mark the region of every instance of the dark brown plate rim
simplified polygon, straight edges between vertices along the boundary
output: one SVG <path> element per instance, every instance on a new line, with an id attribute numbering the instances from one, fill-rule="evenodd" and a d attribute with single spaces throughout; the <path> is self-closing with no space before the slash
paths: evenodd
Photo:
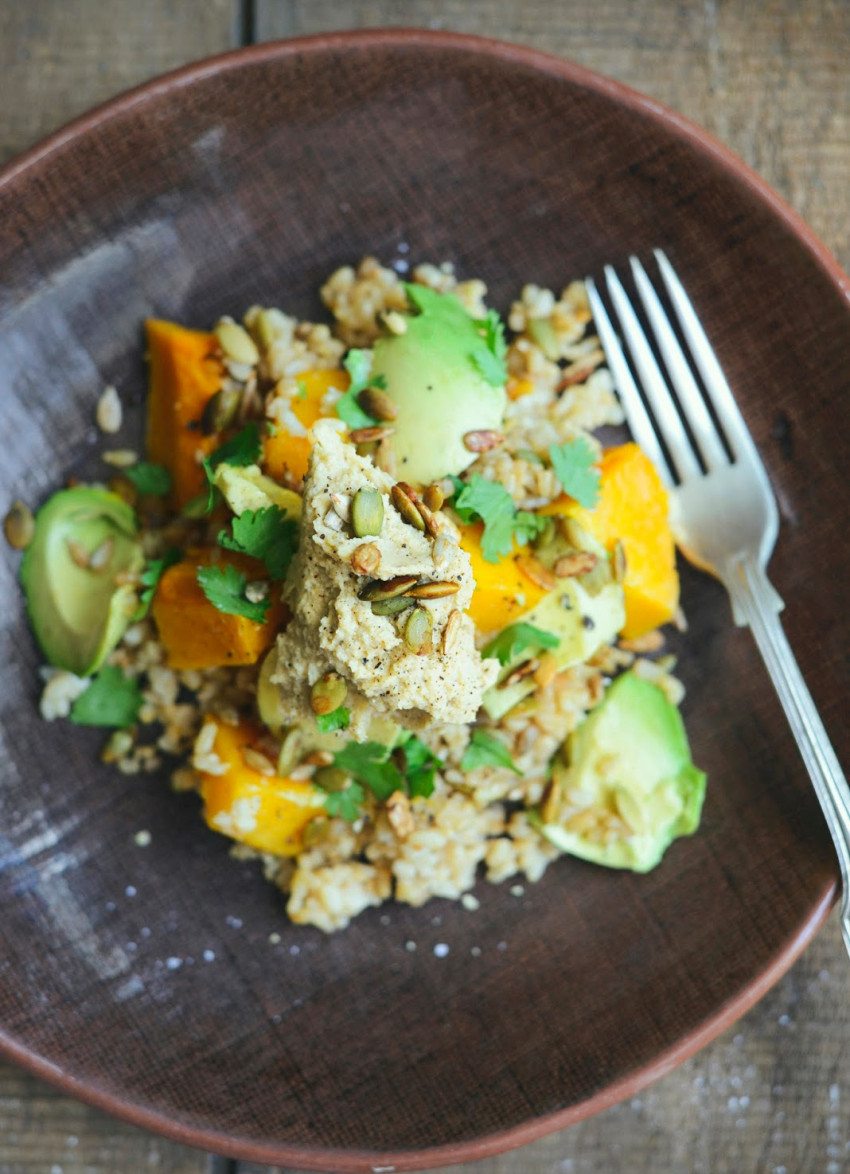
<path id="1" fill-rule="evenodd" d="M 127 1122 L 180 1143 L 234 1158 L 266 1164 L 343 1172 L 416 1170 L 475 1161 L 520 1147 L 610 1107 L 667 1074 L 735 1023 L 785 974 L 819 930 L 838 894 L 837 863 L 834 877 L 817 896 L 805 918 L 768 965 L 708 1019 L 649 1064 L 580 1103 L 499 1132 L 464 1142 L 403 1151 L 344 1150 L 242 1140 L 202 1125 L 188 1125 L 80 1079 L 33 1052 L 0 1030 L 0 1054 L 67 1094 Z M 85 136 L 113 117 L 212 75 L 261 62 L 355 46 L 445 49 L 478 54 L 527 67 L 597 92 L 654 121 L 714 161 L 744 185 L 786 225 L 850 306 L 850 280 L 833 256 L 800 216 L 754 171 L 711 134 L 663 104 L 574 62 L 521 45 L 468 34 L 422 29 L 390 28 L 333 32 L 244 47 L 195 62 L 133 88 L 81 115 L 0 168 L 0 190 L 67 144 Z"/>

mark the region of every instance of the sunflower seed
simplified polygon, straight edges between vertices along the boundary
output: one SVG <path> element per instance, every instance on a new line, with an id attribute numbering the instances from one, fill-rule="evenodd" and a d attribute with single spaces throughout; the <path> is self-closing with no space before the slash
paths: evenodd
<path id="1" fill-rule="evenodd" d="M 344 522 L 350 521 L 351 503 L 351 497 L 345 494 L 331 493 L 330 498 L 333 509 Z"/>

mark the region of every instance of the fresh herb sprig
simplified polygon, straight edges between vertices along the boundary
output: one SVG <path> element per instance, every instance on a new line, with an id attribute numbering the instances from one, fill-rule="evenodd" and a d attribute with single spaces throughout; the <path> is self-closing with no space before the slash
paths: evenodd
<path id="1" fill-rule="evenodd" d="M 482 729 L 476 729 L 472 733 L 470 742 L 465 751 L 461 761 L 461 769 L 468 772 L 482 766 L 494 766 L 507 768 L 518 774 L 521 773 L 515 765 L 509 752 L 502 742 L 493 735 Z"/>
<path id="2" fill-rule="evenodd" d="M 521 544 L 528 543 L 548 525 L 548 518 L 530 512 L 518 509 L 506 488 L 498 482 L 493 481 L 474 473 L 467 483 L 455 479 L 456 493 L 450 503 L 464 522 L 479 520 L 485 524 L 481 542 L 482 555 L 487 562 L 495 563 L 512 552 L 514 542 Z"/>
<path id="3" fill-rule="evenodd" d="M 253 557 L 264 563 L 272 579 L 279 580 L 284 578 L 295 552 L 297 535 L 297 524 L 286 516 L 286 511 L 274 504 L 257 510 L 247 510 L 232 519 L 231 534 L 224 530 L 218 533 L 218 542 L 223 548 Z"/>
<path id="4" fill-rule="evenodd" d="M 73 703 L 69 716 L 71 722 L 82 725 L 111 728 L 126 728 L 132 726 L 136 720 L 142 704 L 142 696 L 137 679 L 126 677 L 120 667 L 113 665 L 105 665 L 92 680 L 88 687 Z"/>
<path id="5" fill-rule="evenodd" d="M 386 801 L 394 793 L 400 791 L 412 798 L 427 798 L 433 793 L 436 770 L 440 764 L 438 758 L 415 735 L 410 735 L 400 746 L 393 748 L 377 742 L 349 743 L 334 755 L 334 766 L 348 774 L 350 782 L 342 790 L 327 792 L 326 807 L 330 814 L 352 821 L 360 815 L 369 793 L 380 802 Z"/>
<path id="6" fill-rule="evenodd" d="M 549 455 L 552 468 L 565 493 L 572 497 L 584 508 L 592 509 L 597 505 L 600 492 L 600 472 L 596 465 L 597 458 L 591 445 L 584 437 L 577 437 L 573 440 L 557 445 L 550 446 Z"/>
<path id="7" fill-rule="evenodd" d="M 482 649 L 481 655 L 486 658 L 496 658 L 502 666 L 507 665 L 523 652 L 530 648 L 541 649 L 556 649 L 561 639 L 555 634 L 539 628 L 529 623 L 520 621 L 505 628 Z"/>
<path id="8" fill-rule="evenodd" d="M 162 558 L 149 561 L 141 572 L 140 579 L 140 586 L 144 589 L 140 592 L 138 606 L 132 618 L 134 622 L 144 618 L 148 614 L 155 592 L 160 580 L 167 569 L 181 560 L 181 552 L 176 549 L 169 549 Z"/>
<path id="9" fill-rule="evenodd" d="M 197 580 L 210 603 L 223 613 L 241 616 L 263 624 L 271 602 L 268 597 L 255 601 L 249 600 L 246 595 L 247 576 L 230 564 L 199 567 L 197 574 Z"/>
<path id="10" fill-rule="evenodd" d="M 162 497 L 170 492 L 172 485 L 172 478 L 169 470 L 162 465 L 150 462 L 142 461 L 124 469 L 124 474 L 141 495 Z"/>
<path id="11" fill-rule="evenodd" d="M 350 350 L 342 363 L 350 378 L 349 389 L 336 402 L 336 411 L 339 418 L 352 430 L 374 426 L 379 422 L 362 409 L 358 401 L 360 394 L 369 386 L 386 389 L 386 381 L 383 376 L 370 377 L 372 359 L 370 352 L 356 348 Z"/>

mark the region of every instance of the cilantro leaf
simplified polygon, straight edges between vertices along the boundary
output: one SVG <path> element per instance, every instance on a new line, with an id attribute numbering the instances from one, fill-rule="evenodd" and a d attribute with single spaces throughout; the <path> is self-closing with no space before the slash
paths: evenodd
<path id="1" fill-rule="evenodd" d="M 461 770 L 468 771 L 484 766 L 501 766 L 520 774 L 504 744 L 493 735 L 484 730 L 477 729 L 472 732 L 471 740 L 463 756 L 461 763 Z"/>
<path id="2" fill-rule="evenodd" d="M 142 697 L 137 679 L 127 678 L 119 667 L 107 664 L 99 672 L 88 687 L 73 703 L 69 717 L 72 722 L 82 725 L 115 728 L 127 728 L 135 722 L 142 704 Z"/>
<path id="3" fill-rule="evenodd" d="M 342 706 L 339 706 L 329 713 L 324 715 L 316 715 L 316 724 L 320 731 L 324 733 L 347 729 L 350 723 L 350 710 Z"/>
<path id="4" fill-rule="evenodd" d="M 253 602 L 248 600 L 244 594 L 247 582 L 246 577 L 230 564 L 222 566 L 212 566 L 200 567 L 197 572 L 197 579 L 206 597 L 216 608 L 224 613 L 242 616 L 259 623 L 264 621 L 270 602 L 268 598 Z"/>
<path id="5" fill-rule="evenodd" d="M 362 787 L 356 782 L 352 781 L 349 786 L 340 791 L 326 792 L 324 801 L 326 809 L 331 817 L 338 817 L 353 823 L 359 816 L 365 800 L 365 793 Z"/>
<path id="6" fill-rule="evenodd" d="M 125 469 L 124 474 L 142 495 L 163 496 L 169 493 L 172 483 L 171 473 L 163 465 L 142 461 Z"/>
<path id="7" fill-rule="evenodd" d="M 148 613 L 158 584 L 165 571 L 181 559 L 181 551 L 172 548 L 166 552 L 163 558 L 149 561 L 141 573 L 140 578 L 140 586 L 144 588 L 140 593 L 138 606 L 132 618 L 133 623 L 145 617 Z"/>
<path id="8" fill-rule="evenodd" d="M 386 800 L 394 792 L 403 788 L 403 778 L 397 766 L 389 760 L 390 748 L 377 742 L 369 741 L 363 743 L 350 743 L 334 755 L 334 764 L 351 774 L 360 783 L 368 787 L 378 800 Z"/>
<path id="9" fill-rule="evenodd" d="M 435 772 L 441 762 L 424 743 L 412 734 L 401 747 L 404 757 L 407 788 L 410 798 L 428 798 L 433 793 Z"/>
<path id="10" fill-rule="evenodd" d="M 275 505 L 256 510 L 247 510 L 232 519 L 232 536 L 223 530 L 218 533 L 218 544 L 225 548 L 254 557 L 264 562 L 272 579 L 283 579 L 294 554 L 297 531 L 296 522 L 286 518 L 286 511 Z"/>
<path id="11" fill-rule="evenodd" d="M 505 628 L 482 649 L 482 657 L 497 658 L 502 666 L 509 663 L 522 652 L 531 647 L 552 649 L 558 647 L 560 639 L 557 635 L 521 621 Z"/>
<path id="12" fill-rule="evenodd" d="M 573 440 L 560 445 L 550 445 L 549 454 L 553 470 L 564 491 L 582 506 L 592 510 L 598 502 L 600 488 L 600 472 L 595 466 L 596 456 L 592 447 L 584 437 L 578 437 Z"/>
<path id="13" fill-rule="evenodd" d="M 336 401 L 336 410 L 338 417 L 344 421 L 350 430 L 373 426 L 379 422 L 363 410 L 356 399 L 366 387 L 370 385 L 371 356 L 369 352 L 354 348 L 348 352 L 343 364 L 350 377 L 349 389 Z"/>
<path id="14" fill-rule="evenodd" d="M 501 483 L 489 480 L 475 473 L 453 499 L 453 506 L 465 522 L 476 516 L 485 523 L 481 543 L 482 555 L 487 562 L 496 563 L 512 552 L 514 540 L 522 544 L 527 543 L 548 525 L 546 517 L 517 509 L 508 491 Z"/>
<path id="15" fill-rule="evenodd" d="M 497 312 L 491 308 L 481 323 L 483 330 L 482 346 L 474 348 L 471 356 L 482 377 L 493 386 L 502 387 L 507 381 L 508 375 L 505 359 L 507 348 L 504 331 L 504 326 Z"/>
<path id="16" fill-rule="evenodd" d="M 237 467 L 245 466 L 257 463 L 261 455 L 262 447 L 258 423 L 251 421 L 241 431 L 215 449 L 204 462 L 205 467 L 208 461 L 210 468 L 214 470 L 221 463 Z"/>

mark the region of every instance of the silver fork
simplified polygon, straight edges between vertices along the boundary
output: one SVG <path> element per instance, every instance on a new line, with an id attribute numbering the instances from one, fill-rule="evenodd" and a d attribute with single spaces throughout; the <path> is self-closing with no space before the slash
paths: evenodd
<path id="1" fill-rule="evenodd" d="M 591 310 L 632 435 L 656 466 L 670 492 L 672 520 L 680 546 L 691 561 L 718 577 L 729 593 L 736 624 L 750 628 L 778 694 L 819 799 L 837 853 L 842 877 L 841 930 L 850 955 L 850 790 L 778 618 L 784 603 L 767 579 L 766 568 L 778 534 L 778 511 L 765 469 L 714 352 L 681 283 L 662 250 L 654 250 L 657 265 L 692 358 L 728 444 L 730 458 L 672 326 L 644 268 L 637 258 L 630 257 L 633 278 L 678 401 L 678 406 L 620 280 L 611 265 L 604 268 L 608 292 L 652 416 L 648 411 L 593 279 L 586 280 Z"/>

